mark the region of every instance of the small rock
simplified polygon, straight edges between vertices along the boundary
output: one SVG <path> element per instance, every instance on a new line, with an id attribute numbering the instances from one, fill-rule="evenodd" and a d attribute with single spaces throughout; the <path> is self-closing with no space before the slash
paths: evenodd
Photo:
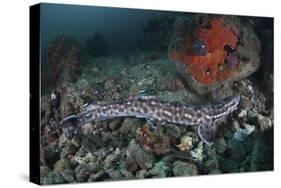
<path id="1" fill-rule="evenodd" d="M 146 173 L 146 176 L 151 177 L 151 176 L 154 177 L 166 177 L 168 176 L 170 172 L 170 168 L 167 166 L 165 162 L 161 161 L 156 163 L 155 163 L 154 167 Z"/>
<path id="2" fill-rule="evenodd" d="M 119 92 L 115 91 L 112 95 L 112 98 L 115 100 L 119 100 L 121 96 Z"/>
<path id="3" fill-rule="evenodd" d="M 253 108 L 253 104 L 252 101 L 245 97 L 241 97 L 240 104 L 240 106 L 244 109 L 249 110 Z"/>
<path id="4" fill-rule="evenodd" d="M 126 152 L 126 156 L 135 160 L 138 165 L 143 169 L 147 169 L 152 167 L 155 160 L 155 158 L 151 155 L 150 155 L 143 151 L 139 145 L 138 145 L 134 139 L 130 142 L 130 143 Z"/>
<path id="5" fill-rule="evenodd" d="M 233 95 L 232 84 L 230 83 L 226 83 L 224 84 L 223 84 L 221 88 L 217 90 L 211 92 L 210 94 L 210 98 L 214 100 L 219 100 L 225 97 Z"/>
<path id="6" fill-rule="evenodd" d="M 71 141 L 71 143 L 75 149 L 75 153 L 76 151 L 77 150 L 80 148 L 80 140 L 81 142 L 80 138 L 76 137 L 74 137 Z"/>
<path id="7" fill-rule="evenodd" d="M 79 165 L 84 165 L 91 162 L 92 161 L 96 161 L 97 159 L 97 157 L 92 154 L 93 153 L 87 152 L 87 154 L 83 154 L 79 156 L 79 152 L 77 152 L 75 156 L 72 158 L 72 162 L 75 163 L 77 163 Z M 84 149 L 82 149 L 78 151 L 82 152 L 80 151 Z"/>
<path id="8" fill-rule="evenodd" d="M 62 134 L 59 138 L 59 147 L 61 148 L 65 146 L 68 141 L 68 140 L 65 135 L 66 134 Z"/>
<path id="9" fill-rule="evenodd" d="M 193 145 L 192 141 L 192 137 L 191 137 L 187 135 L 183 136 L 181 139 L 181 143 L 178 145 L 176 145 L 177 148 L 182 151 L 187 151 L 191 149 Z"/>
<path id="10" fill-rule="evenodd" d="M 119 130 L 120 132 L 121 133 L 126 135 L 129 134 L 133 126 L 135 128 L 139 125 L 140 121 L 138 119 L 134 118 L 125 118 L 125 119 L 122 124 Z"/>
<path id="11" fill-rule="evenodd" d="M 83 182 L 87 180 L 89 177 L 91 173 L 95 173 L 98 172 L 99 168 L 99 167 L 96 163 L 92 162 L 91 162 L 87 164 L 85 164 L 79 165 L 79 166 L 75 168 L 75 173 L 76 177 L 79 182 Z"/>
<path id="12" fill-rule="evenodd" d="M 107 173 L 103 170 L 98 171 L 97 173 L 91 174 L 88 180 L 88 182 L 94 182 L 100 180 L 102 180 L 102 176 L 103 178 L 106 174 Z"/>
<path id="13" fill-rule="evenodd" d="M 102 133 L 101 131 L 101 136 L 102 142 L 106 143 L 105 144 L 109 143 L 109 140 L 110 142 L 113 138 L 113 133 L 108 131 L 107 132 L 103 131 Z"/>
<path id="14" fill-rule="evenodd" d="M 109 177 L 113 179 L 113 180 L 117 180 L 121 178 L 122 177 L 124 176 L 119 172 L 121 171 L 118 170 L 113 170 L 115 171 L 108 172 Z"/>
<path id="15" fill-rule="evenodd" d="M 68 169 L 64 170 L 64 171 L 60 173 L 62 175 L 66 182 L 73 183 L 75 180 L 75 174 L 74 170 L 70 169 Z"/>
<path id="16" fill-rule="evenodd" d="M 121 167 L 120 172 L 127 178 L 133 178 L 134 177 L 133 174 L 125 169 L 122 169 Z"/>
<path id="17" fill-rule="evenodd" d="M 54 146 L 48 146 L 43 149 L 43 157 L 46 164 L 49 168 L 52 168 L 53 166 L 56 162 L 56 161 L 60 159 L 59 150 Z"/>
<path id="18" fill-rule="evenodd" d="M 101 148 L 93 153 L 95 154 L 93 155 L 97 156 L 97 160 L 100 161 L 106 160 L 105 159 L 107 155 L 106 149 L 105 148 Z"/>
<path id="19" fill-rule="evenodd" d="M 165 155 L 170 151 L 171 147 L 170 141 L 168 136 L 164 135 L 163 134 L 161 131 L 155 131 L 153 132 L 149 130 L 148 126 L 144 125 L 144 126 L 140 128 L 135 132 L 137 133 L 136 138 L 142 149 L 149 154 L 156 156 L 161 156 Z"/>
<path id="20" fill-rule="evenodd" d="M 58 160 L 54 165 L 54 171 L 57 172 L 61 172 L 59 173 L 63 172 L 68 169 L 71 169 L 71 164 L 69 160 L 61 159 L 63 160 Z"/>
<path id="21" fill-rule="evenodd" d="M 124 161 L 123 165 L 126 170 L 131 173 L 132 173 L 136 172 L 139 168 L 137 163 L 131 158 L 129 158 L 125 161 Z"/>
<path id="22" fill-rule="evenodd" d="M 51 100 L 56 100 L 56 98 L 57 98 L 55 93 L 53 91 L 51 94 Z"/>
<path id="23" fill-rule="evenodd" d="M 240 113 L 239 112 L 238 117 L 243 118 L 247 116 L 247 110 L 243 109 L 242 109 Z"/>
<path id="24" fill-rule="evenodd" d="M 74 144 L 70 143 L 66 144 L 62 149 L 61 153 L 60 154 L 60 158 L 62 159 L 66 159 L 70 157 L 68 156 L 71 156 L 75 154 L 78 149 Z"/>
<path id="25" fill-rule="evenodd" d="M 106 169 L 110 169 L 108 168 L 112 167 L 113 164 L 117 162 L 115 161 L 118 161 L 119 155 L 113 154 L 109 154 L 111 155 L 108 155 L 104 161 L 104 168 Z"/>
<path id="26" fill-rule="evenodd" d="M 247 86 L 247 87 L 250 92 L 254 91 L 253 90 L 253 87 L 250 85 Z"/>
<path id="27" fill-rule="evenodd" d="M 46 177 L 43 177 L 40 181 L 40 183 L 45 185 L 48 184 L 58 184 L 65 183 L 65 181 L 62 175 L 58 172 L 57 172 L 52 171 L 48 173 Z"/>
<path id="28" fill-rule="evenodd" d="M 225 124 L 225 126 L 221 126 L 219 127 L 220 131 L 217 131 L 219 139 L 221 137 L 222 137 L 226 139 L 227 140 L 232 138 L 233 137 L 233 133 L 239 128 L 240 128 L 240 125 L 238 121 L 235 120 L 231 122 Z"/>
<path id="29" fill-rule="evenodd" d="M 209 173 L 211 170 L 218 169 L 219 169 L 219 164 L 218 160 L 214 157 L 212 157 L 212 158 L 207 160 L 205 163 L 205 168 Z"/>
<path id="30" fill-rule="evenodd" d="M 81 131 L 83 135 L 89 135 L 93 133 L 94 129 L 94 127 L 92 123 L 86 123 L 85 125 L 81 126 Z"/>
<path id="31" fill-rule="evenodd" d="M 198 172 L 195 164 L 193 164 L 185 162 L 179 161 L 177 161 L 173 163 L 173 172 L 174 176 L 193 176 L 198 174 Z"/>
<path id="32" fill-rule="evenodd" d="M 146 174 L 146 170 L 142 169 L 144 170 L 140 170 L 136 172 L 136 178 L 140 179 L 144 179 Z"/>
<path id="33" fill-rule="evenodd" d="M 203 150 L 204 146 L 203 148 L 203 143 L 204 142 L 200 141 L 197 147 L 191 151 L 190 152 L 191 155 L 195 161 L 201 163 L 203 160 Z"/>
<path id="34" fill-rule="evenodd" d="M 240 128 L 234 133 L 233 138 L 235 138 L 237 140 L 242 141 L 246 139 L 248 135 L 249 135 L 255 130 L 255 126 L 254 125 L 250 125 L 245 123 L 244 126 L 245 128 L 244 129 Z"/>
<path id="35" fill-rule="evenodd" d="M 114 81 L 110 79 L 106 81 L 104 85 L 104 89 L 107 90 L 108 90 L 112 89 L 114 85 Z"/>
<path id="36" fill-rule="evenodd" d="M 238 130 L 240 127 L 240 125 L 238 121 L 236 119 L 234 122 L 233 120 L 232 127 L 234 127 L 235 130 Z"/>
<path id="37" fill-rule="evenodd" d="M 95 131 L 100 130 L 104 130 L 104 129 L 107 125 L 107 121 L 96 121 L 94 125 Z"/>
<path id="38" fill-rule="evenodd" d="M 224 138 L 221 138 L 217 139 L 215 145 L 216 151 L 219 155 L 220 154 L 224 153 L 227 147 L 227 144 Z"/>
<path id="39" fill-rule="evenodd" d="M 117 130 L 121 125 L 122 119 L 118 118 L 115 118 L 109 122 L 108 125 L 109 129 L 112 131 Z"/>
<path id="40" fill-rule="evenodd" d="M 229 158 L 230 159 L 234 162 L 239 162 L 239 163 L 245 159 L 247 155 L 247 150 L 245 148 L 247 147 L 244 142 L 239 141 L 235 139 L 231 139 L 227 141 L 227 151 Z M 229 164 L 224 164 L 227 165 Z"/>
<path id="41" fill-rule="evenodd" d="M 171 142 L 175 142 L 176 140 L 180 138 L 181 134 L 181 132 L 178 126 L 173 124 L 167 124 L 164 126 L 165 132 L 165 134 L 170 137 Z"/>
<path id="42" fill-rule="evenodd" d="M 47 176 L 47 175 L 50 171 L 50 169 L 48 167 L 44 166 L 40 166 L 40 176 L 43 177 Z"/>
<path id="43" fill-rule="evenodd" d="M 221 171 L 218 169 L 214 169 L 210 171 L 209 174 L 221 174 Z"/>
<path id="44" fill-rule="evenodd" d="M 258 117 L 258 122 L 260 129 L 260 130 L 264 131 L 272 127 L 273 125 L 271 118 L 263 116 L 259 114 Z"/>
<path id="45" fill-rule="evenodd" d="M 186 127 L 182 126 L 177 127 L 179 128 L 181 134 L 185 134 L 187 130 Z"/>
<path id="46" fill-rule="evenodd" d="M 81 143 L 81 147 L 87 151 L 92 153 L 98 149 L 105 146 L 104 145 L 104 144 L 101 137 L 101 134 L 97 134 L 99 133 L 91 135 L 86 135 L 82 137 Z"/>

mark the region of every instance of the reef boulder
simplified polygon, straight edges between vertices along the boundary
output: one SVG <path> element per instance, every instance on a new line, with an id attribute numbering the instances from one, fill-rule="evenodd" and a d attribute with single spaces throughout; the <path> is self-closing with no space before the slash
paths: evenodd
<path id="1" fill-rule="evenodd" d="M 185 162 L 179 161 L 175 161 L 173 165 L 173 172 L 174 176 L 193 176 L 198 174 L 198 172 L 195 164 L 193 164 Z"/>
<path id="2" fill-rule="evenodd" d="M 257 70 L 260 65 L 260 42 L 253 30 L 251 24 L 244 18 L 240 18 L 229 16 L 228 17 L 213 15 L 207 15 L 205 16 L 200 16 L 178 17 L 175 22 L 173 35 L 169 47 L 169 57 L 175 64 L 178 70 L 185 79 L 191 88 L 201 95 L 202 95 L 215 90 L 219 88 L 223 85 L 246 77 Z"/>

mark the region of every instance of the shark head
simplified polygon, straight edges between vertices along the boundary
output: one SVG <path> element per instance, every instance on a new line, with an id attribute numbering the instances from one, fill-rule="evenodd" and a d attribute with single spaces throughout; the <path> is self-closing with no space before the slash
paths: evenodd
<path id="1" fill-rule="evenodd" d="M 240 96 L 236 95 L 238 96 L 230 96 L 225 98 L 215 103 L 217 104 L 213 104 L 213 117 L 214 119 L 218 119 L 228 115 L 229 114 L 236 110 L 238 105 L 240 101 Z"/>
<path id="2" fill-rule="evenodd" d="M 68 139 L 72 139 L 75 134 L 77 134 L 79 127 L 79 120 L 77 116 L 75 115 L 70 115 L 68 116 L 67 116 L 63 119 L 62 119 L 60 123 L 62 130 L 64 134 Z"/>

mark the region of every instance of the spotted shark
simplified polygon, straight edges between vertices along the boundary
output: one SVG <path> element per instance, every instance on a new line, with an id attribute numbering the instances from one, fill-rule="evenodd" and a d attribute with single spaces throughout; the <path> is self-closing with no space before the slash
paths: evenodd
<path id="1" fill-rule="evenodd" d="M 60 122 L 63 133 L 65 134 L 67 138 L 71 138 L 78 132 L 79 128 L 87 123 L 94 121 L 100 121 L 107 120 L 118 117 L 127 117 L 131 116 L 139 118 L 144 118 L 151 122 L 156 122 L 157 125 L 163 125 L 166 123 L 170 123 L 185 126 L 198 126 L 198 134 L 204 143 L 209 144 L 213 143 L 215 139 L 216 128 L 219 120 L 225 119 L 229 114 L 236 110 L 240 100 L 240 96 L 232 96 L 224 98 L 221 100 L 214 102 L 205 103 L 200 105 L 191 105 L 169 102 L 160 100 L 154 97 L 146 96 L 141 96 L 134 99 L 120 102 L 115 102 L 99 104 L 88 104 L 84 106 L 83 113 L 79 116 L 73 114 L 66 117 Z"/>

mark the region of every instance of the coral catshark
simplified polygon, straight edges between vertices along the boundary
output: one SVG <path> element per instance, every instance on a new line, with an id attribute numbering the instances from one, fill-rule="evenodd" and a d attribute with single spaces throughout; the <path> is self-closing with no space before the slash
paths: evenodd
<path id="1" fill-rule="evenodd" d="M 72 138 L 76 134 L 80 127 L 89 122 L 96 120 L 107 120 L 116 117 L 123 117 L 132 116 L 140 118 L 144 118 L 150 121 L 155 122 L 159 125 L 162 125 L 166 123 L 171 123 L 188 126 L 198 125 L 198 135 L 206 144 L 210 144 L 215 140 L 216 122 L 224 118 L 236 109 L 240 100 L 240 96 L 234 96 L 228 97 L 216 102 L 199 105 L 185 105 L 177 103 L 172 103 L 159 100 L 153 97 L 142 96 L 134 99 L 121 102 L 117 102 L 102 104 L 89 104 L 84 107 L 84 111 L 81 116 L 71 115 L 64 118 L 61 122 L 61 126 L 64 133 L 68 138 Z"/>

